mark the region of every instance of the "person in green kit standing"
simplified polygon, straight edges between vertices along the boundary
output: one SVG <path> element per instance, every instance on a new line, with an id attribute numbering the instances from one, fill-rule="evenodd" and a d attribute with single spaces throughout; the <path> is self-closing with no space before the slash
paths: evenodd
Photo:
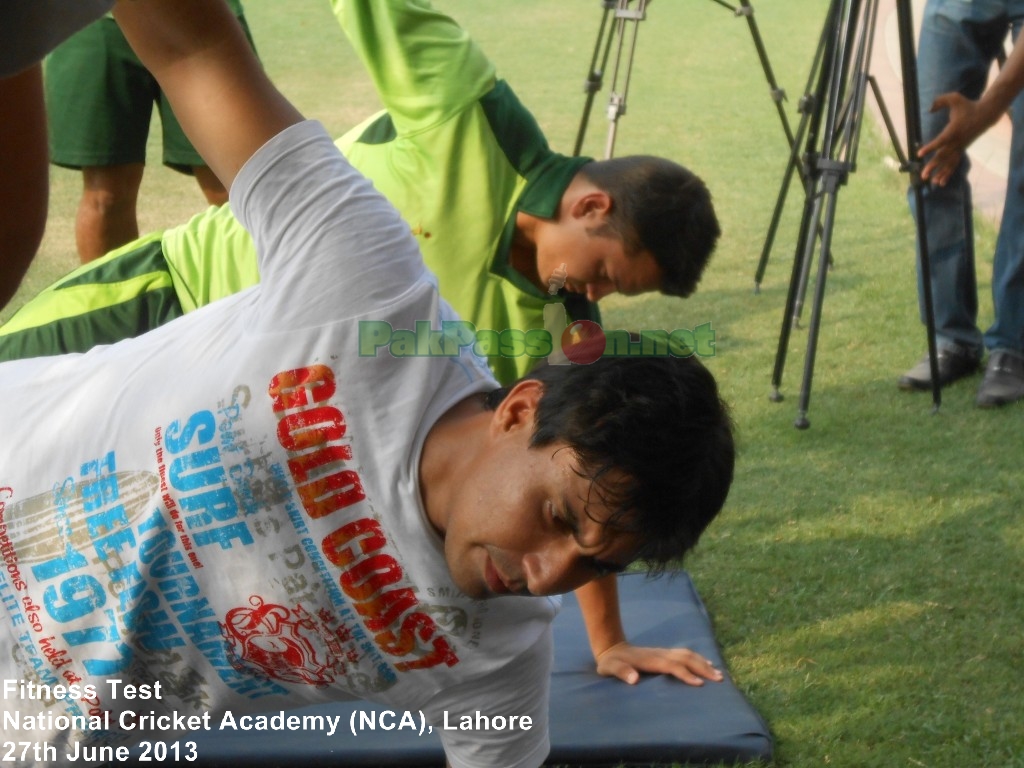
<path id="1" fill-rule="evenodd" d="M 81 171 L 83 184 L 75 225 L 76 244 L 81 262 L 91 261 L 139 236 L 136 208 L 145 166 L 147 140 L 154 106 L 158 109 L 162 126 L 163 162 L 170 167 L 195 177 L 208 205 L 221 205 L 228 200 L 226 190 L 185 135 L 158 83 L 136 56 L 110 13 L 70 36 L 50 54 L 45 65 L 45 86 L 51 160 L 56 165 Z M 228 4 L 252 44 L 240 0 L 229 0 Z"/>

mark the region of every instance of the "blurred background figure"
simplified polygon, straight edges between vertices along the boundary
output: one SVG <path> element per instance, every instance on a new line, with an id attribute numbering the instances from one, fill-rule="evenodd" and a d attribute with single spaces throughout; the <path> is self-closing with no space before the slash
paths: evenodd
<path id="1" fill-rule="evenodd" d="M 45 64 L 46 106 L 49 118 L 50 161 L 57 165 L 82 171 L 83 189 L 76 217 L 75 236 L 80 260 L 88 262 L 138 236 L 137 202 L 145 165 L 147 142 L 154 105 L 159 111 L 162 127 L 163 163 L 176 170 L 194 175 L 207 203 L 218 206 L 227 201 L 227 192 L 186 137 L 156 81 L 136 57 L 113 18 L 109 14 L 68 38 L 52 52 Z M 253 44 L 239 0 L 228 0 L 229 5 Z"/>

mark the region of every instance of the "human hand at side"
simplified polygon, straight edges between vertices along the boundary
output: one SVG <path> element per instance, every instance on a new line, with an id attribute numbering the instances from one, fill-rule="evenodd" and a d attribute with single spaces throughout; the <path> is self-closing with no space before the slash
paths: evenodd
<path id="1" fill-rule="evenodd" d="M 922 178 L 943 187 L 962 160 L 964 150 L 980 135 L 998 119 L 999 113 L 992 114 L 983 103 L 970 100 L 957 93 L 948 93 L 938 96 L 931 107 L 933 113 L 945 109 L 949 110 L 949 122 L 939 135 L 919 149 L 918 156 L 922 158 L 930 155 L 922 171 Z"/>
<path id="2" fill-rule="evenodd" d="M 674 648 L 670 649 L 636 646 L 625 640 L 612 646 L 596 656 L 597 673 L 604 676 L 616 677 L 630 685 L 638 682 L 642 673 L 671 675 L 692 686 L 702 686 L 706 680 L 717 682 L 723 679 L 722 673 L 705 657 L 686 648 Z"/>

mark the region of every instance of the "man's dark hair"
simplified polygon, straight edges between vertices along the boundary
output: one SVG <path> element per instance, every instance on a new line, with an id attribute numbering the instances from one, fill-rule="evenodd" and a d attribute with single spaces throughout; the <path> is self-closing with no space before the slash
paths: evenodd
<path id="1" fill-rule="evenodd" d="M 581 473 L 592 480 L 592 489 L 610 508 L 609 527 L 637 533 L 641 542 L 637 557 L 646 561 L 652 573 L 688 552 L 725 502 L 733 477 L 735 450 L 731 421 L 712 374 L 695 358 L 658 357 L 603 357 L 591 365 L 542 365 L 524 378 L 538 380 L 545 386 L 538 407 L 531 447 L 543 447 L 564 441 L 575 453 Z M 490 392 L 486 403 L 490 409 L 500 403 L 510 388 Z"/>
<path id="2" fill-rule="evenodd" d="M 623 239 L 628 256 L 646 250 L 651 253 L 663 273 L 662 292 L 671 295 L 685 297 L 693 293 L 709 260 L 721 231 L 712 203 L 710 193 L 703 181 L 689 170 L 667 159 L 651 156 L 638 155 L 591 162 L 580 168 L 582 174 L 612 198 L 612 208 L 608 219 L 609 229 Z"/>

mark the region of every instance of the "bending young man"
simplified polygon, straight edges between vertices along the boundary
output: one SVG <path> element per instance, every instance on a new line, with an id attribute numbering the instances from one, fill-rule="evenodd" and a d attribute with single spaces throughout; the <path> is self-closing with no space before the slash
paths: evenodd
<path id="1" fill-rule="evenodd" d="M 693 292 L 719 233 L 709 193 L 699 178 L 668 160 L 644 157 L 599 162 L 552 153 L 537 123 L 463 29 L 423 0 L 334 1 L 333 7 L 343 29 L 367 69 L 386 109 L 337 141 L 353 165 L 367 175 L 407 220 L 446 300 L 478 329 L 527 331 L 544 328 L 543 308 L 564 299 L 549 292 L 549 282 L 564 264 L 564 285 L 595 300 L 614 289 L 630 294 L 657 289 L 682 296 Z M 187 224 L 138 241 L 69 276 L 28 304 L 0 330 L 0 360 L 81 349 L 131 336 L 257 282 L 255 254 L 249 236 L 226 207 L 196 216 Z M 689 651 L 639 648 L 628 644 L 619 617 L 614 578 L 579 593 L 598 670 L 634 683 L 642 672 L 671 673 L 692 684 L 721 676 Z M 500 383 L 510 384 L 533 368 L 538 360 L 523 349 L 514 357 L 499 349 L 482 349 Z M 561 329 L 550 329 L 557 346 Z"/>
<path id="2" fill-rule="evenodd" d="M 268 82 L 227 8 L 215 0 L 142 0 L 117 11 L 129 39 L 160 81 L 193 142 L 231 190 L 231 204 L 256 241 L 261 283 L 145 335 L 81 355 L 8 362 L 0 366 L 0 506 L 5 564 L 0 591 L 10 652 L 0 662 L 4 679 L 68 686 L 72 692 L 53 703 L 26 691 L 3 704 L 13 718 L 28 719 L 18 736 L 76 756 L 104 713 L 125 731 L 102 738 L 144 739 L 126 684 L 153 694 L 146 711 L 198 716 L 285 709 L 336 698 L 361 697 L 441 719 L 444 712 L 482 711 L 531 717 L 528 729 L 443 733 L 449 763 L 456 766 L 539 766 L 547 751 L 546 709 L 553 595 L 642 559 L 665 564 L 686 552 L 722 506 L 731 481 L 734 453 L 730 424 L 711 376 L 695 358 L 608 358 L 589 366 L 550 366 L 502 391 L 474 355 L 407 358 L 358 355 L 358 323 L 381 320 L 406 329 L 427 318 L 435 328 L 455 316 L 441 299 L 404 222 L 368 182 L 349 166 L 317 124 L 306 122 Z M 64 729 L 43 712 L 86 715 Z M 80 407 L 105 400 L 111 408 Z"/>
<path id="3" fill-rule="evenodd" d="M 543 328 L 543 307 L 563 299 L 548 292 L 552 279 L 593 301 L 614 291 L 630 294 L 659 290 L 672 295 L 688 296 L 695 288 L 720 232 L 704 183 L 687 170 L 662 158 L 629 157 L 600 162 L 552 153 L 536 121 L 504 81 L 496 79 L 494 66 L 456 23 L 423 0 L 373 0 L 357 3 L 335 0 L 332 5 L 342 27 L 366 67 L 387 110 L 337 141 L 352 163 L 368 176 L 409 222 L 443 294 L 464 319 L 492 330 Z M 255 255 L 245 232 L 227 209 L 206 211 L 183 226 L 150 235 L 65 278 L 28 305 L 0 330 L 0 359 L 78 351 L 133 335 L 256 282 Z M 500 381 L 511 382 L 533 367 L 536 358 L 495 354 L 489 360 Z"/>

